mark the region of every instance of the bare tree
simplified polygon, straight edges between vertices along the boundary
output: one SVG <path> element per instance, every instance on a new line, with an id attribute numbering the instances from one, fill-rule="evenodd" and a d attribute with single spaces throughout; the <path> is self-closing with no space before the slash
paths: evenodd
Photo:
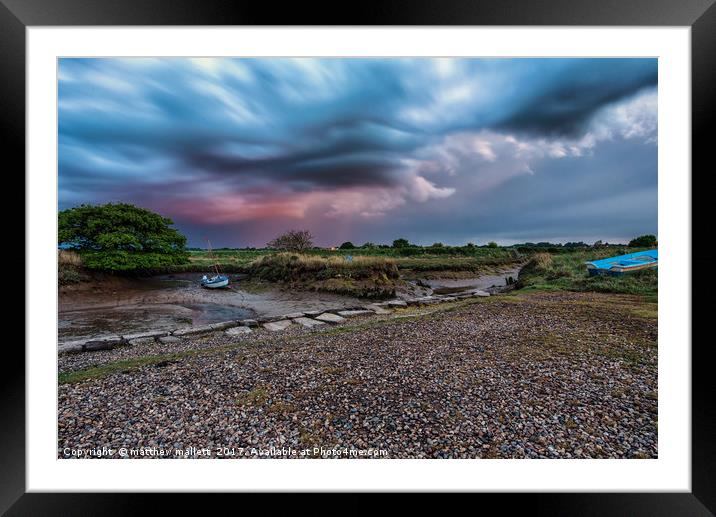
<path id="1" fill-rule="evenodd" d="M 277 237 L 268 243 L 267 242 L 267 247 L 286 251 L 303 251 L 313 247 L 313 237 L 309 230 L 289 230 L 289 231 Z"/>

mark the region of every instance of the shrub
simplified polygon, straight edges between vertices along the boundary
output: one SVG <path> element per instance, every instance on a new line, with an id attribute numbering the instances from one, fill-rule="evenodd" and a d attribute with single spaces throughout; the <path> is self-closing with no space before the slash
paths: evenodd
<path id="1" fill-rule="evenodd" d="M 635 238 L 630 241 L 628 245 L 630 247 L 653 247 L 657 246 L 657 241 L 656 236 L 648 234 L 649 235 L 643 235 Z"/>
<path id="2" fill-rule="evenodd" d="M 302 251 L 307 250 L 313 247 L 313 237 L 309 230 L 289 230 L 289 231 L 277 237 L 268 243 L 267 242 L 267 247 L 284 251 Z"/>

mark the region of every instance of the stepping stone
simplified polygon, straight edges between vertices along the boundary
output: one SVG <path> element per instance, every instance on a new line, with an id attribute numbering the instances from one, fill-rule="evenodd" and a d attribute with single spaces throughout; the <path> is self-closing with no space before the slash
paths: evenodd
<path id="1" fill-rule="evenodd" d="M 224 330 L 235 326 L 238 324 L 234 321 L 224 321 L 226 322 L 221 322 L 208 325 L 211 329 L 216 330 Z"/>
<path id="2" fill-rule="evenodd" d="M 174 331 L 172 335 L 178 336 L 182 336 L 200 334 L 212 332 L 218 329 L 212 325 L 204 325 L 206 326 L 201 326 L 182 328 Z"/>
<path id="3" fill-rule="evenodd" d="M 169 335 L 169 331 L 163 331 L 157 330 L 159 331 L 150 331 L 127 334 L 122 336 L 125 340 L 130 341 L 139 339 L 150 338 L 154 339 L 163 336 Z"/>
<path id="4" fill-rule="evenodd" d="M 476 290 L 472 292 L 472 295 L 475 297 L 489 297 L 490 295 L 490 293 L 480 290 Z"/>
<path id="5" fill-rule="evenodd" d="M 374 314 L 374 312 L 370 310 L 367 310 L 364 309 L 360 310 L 348 310 L 338 311 L 338 315 L 343 317 L 348 318 L 364 315 L 369 314 Z"/>
<path id="6" fill-rule="evenodd" d="M 325 322 L 305 317 L 298 317 L 300 318 L 295 318 L 293 321 L 305 327 L 312 328 L 312 327 L 325 324 Z"/>
<path id="7" fill-rule="evenodd" d="M 382 306 L 375 304 L 365 305 L 365 309 L 369 310 L 377 314 L 388 314 L 392 312 L 391 310 L 387 309 Z"/>
<path id="8" fill-rule="evenodd" d="M 278 321 L 263 323 L 263 327 L 271 331 L 283 331 L 291 325 L 292 321 L 290 320 L 280 320 Z"/>
<path id="9" fill-rule="evenodd" d="M 180 338 L 173 336 L 163 336 L 159 338 L 159 341 L 164 344 L 167 344 L 178 343 L 182 341 Z"/>
<path id="10" fill-rule="evenodd" d="M 108 336 L 106 337 L 98 338 L 89 340 L 84 343 L 83 351 L 110 350 L 116 346 L 125 343 L 120 336 Z"/>
<path id="11" fill-rule="evenodd" d="M 346 320 L 342 317 L 335 314 L 325 312 L 314 319 L 330 323 L 338 323 Z"/>
<path id="12" fill-rule="evenodd" d="M 254 319 L 244 319 L 239 321 L 239 322 L 242 326 L 251 327 L 257 327 L 258 325 L 258 321 Z"/>
<path id="13" fill-rule="evenodd" d="M 237 327 L 232 327 L 225 331 L 226 334 L 230 336 L 236 336 L 250 333 L 253 331 L 247 326 L 239 326 Z"/>
<path id="14" fill-rule="evenodd" d="M 302 312 L 295 312 L 297 313 L 292 313 L 284 315 L 281 319 L 295 319 L 303 317 L 306 314 Z"/>
<path id="15" fill-rule="evenodd" d="M 448 302 L 455 301 L 458 299 L 455 297 L 449 296 L 445 296 L 440 299 L 441 302 Z"/>
<path id="16" fill-rule="evenodd" d="M 393 300 L 388 302 L 387 301 L 388 306 L 393 307 L 406 307 L 407 305 L 407 303 L 405 301 L 401 300 Z"/>
<path id="17" fill-rule="evenodd" d="M 81 340 L 82 341 L 73 341 L 61 343 L 58 344 L 58 353 L 74 353 L 83 352 L 84 348 L 85 341 Z"/>
<path id="18" fill-rule="evenodd" d="M 141 337 L 137 338 L 128 340 L 129 345 L 134 346 L 151 344 L 155 343 L 155 338 L 153 337 Z"/>
<path id="19" fill-rule="evenodd" d="M 321 314 L 326 311 L 318 310 L 313 310 L 309 311 L 305 311 L 304 314 L 304 315 L 309 317 L 313 317 L 317 316 Z"/>

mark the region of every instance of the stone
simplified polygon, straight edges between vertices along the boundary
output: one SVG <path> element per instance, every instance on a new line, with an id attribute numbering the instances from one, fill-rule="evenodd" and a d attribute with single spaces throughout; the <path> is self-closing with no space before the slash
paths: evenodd
<path id="1" fill-rule="evenodd" d="M 125 343 L 120 336 L 110 336 L 106 337 L 93 339 L 86 341 L 83 348 L 84 351 L 88 351 L 111 350 L 116 346 Z"/>
<path id="2" fill-rule="evenodd" d="M 388 314 L 392 312 L 391 310 L 387 309 L 380 305 L 376 304 L 370 304 L 365 306 L 365 309 L 373 312 L 380 315 L 383 314 Z"/>
<path id="3" fill-rule="evenodd" d="M 450 296 L 443 296 L 445 297 L 441 297 L 440 300 L 442 302 L 449 302 L 456 301 L 457 299 L 456 297 Z"/>
<path id="4" fill-rule="evenodd" d="M 280 320 L 278 321 L 268 322 L 263 324 L 264 328 L 271 331 L 282 331 L 289 327 L 292 324 L 292 320 Z"/>
<path id="5" fill-rule="evenodd" d="M 338 323 L 346 320 L 342 317 L 335 314 L 330 313 L 326 312 L 316 317 L 315 319 L 318 320 L 330 323 Z"/>
<path id="6" fill-rule="evenodd" d="M 491 295 L 488 292 L 480 290 L 476 290 L 472 292 L 472 295 L 475 297 L 488 297 Z"/>
<path id="7" fill-rule="evenodd" d="M 305 310 L 304 315 L 308 317 L 313 317 L 317 316 L 321 314 L 326 311 L 320 310 L 312 310 L 308 311 L 306 311 Z"/>
<path id="8" fill-rule="evenodd" d="M 301 312 L 297 312 L 293 313 L 290 313 L 285 315 L 280 319 L 291 319 L 291 320 L 303 317 L 305 316 L 305 313 Z"/>
<path id="9" fill-rule="evenodd" d="M 154 337 L 136 337 L 138 338 L 130 339 L 128 341 L 129 345 L 134 346 L 152 344 L 156 342 Z"/>
<path id="10" fill-rule="evenodd" d="M 163 336 L 169 335 L 171 333 L 168 331 L 157 330 L 153 331 L 150 331 L 134 333 L 122 335 L 123 339 L 127 341 L 130 341 L 138 339 L 151 338 L 157 338 Z"/>
<path id="11" fill-rule="evenodd" d="M 295 318 L 293 321 L 305 327 L 312 328 L 312 327 L 325 324 L 325 322 L 310 318 L 306 317 L 298 317 L 300 318 Z"/>
<path id="12" fill-rule="evenodd" d="M 360 310 L 348 310 L 338 311 L 337 315 L 347 318 L 370 314 L 373 314 L 373 311 L 364 309 Z"/>
<path id="13" fill-rule="evenodd" d="M 244 334 L 247 334 L 252 332 L 251 328 L 247 326 L 236 326 L 238 327 L 233 327 L 226 330 L 225 333 L 230 336 L 236 336 Z"/>
<path id="14" fill-rule="evenodd" d="M 222 322 L 214 323 L 207 326 L 215 330 L 224 330 L 233 327 L 237 326 L 237 322 L 235 321 L 226 321 Z"/>
<path id="15" fill-rule="evenodd" d="M 160 343 L 167 344 L 178 343 L 182 341 L 179 337 L 176 337 L 171 335 L 169 336 L 163 336 L 159 338 Z"/>
<path id="16" fill-rule="evenodd" d="M 393 307 L 406 307 L 407 305 L 406 301 L 400 300 L 392 300 L 388 302 L 387 301 L 388 306 Z"/>
<path id="17" fill-rule="evenodd" d="M 84 350 L 85 340 L 81 340 L 79 341 L 73 341 L 61 343 L 58 344 L 58 353 L 78 353 Z"/>
<path id="18" fill-rule="evenodd" d="M 242 326 L 251 327 L 257 327 L 258 325 L 258 321 L 254 319 L 244 319 L 239 321 L 239 322 Z"/>
<path id="19" fill-rule="evenodd" d="M 177 336 L 193 335 L 207 333 L 217 330 L 213 325 L 206 325 L 204 326 L 199 326 L 182 328 L 174 331 L 172 335 Z"/>

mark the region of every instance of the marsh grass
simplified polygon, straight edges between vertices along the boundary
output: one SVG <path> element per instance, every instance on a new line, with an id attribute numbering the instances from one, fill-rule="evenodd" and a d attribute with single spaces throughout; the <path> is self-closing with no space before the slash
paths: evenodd
<path id="1" fill-rule="evenodd" d="M 622 276 L 589 276 L 585 262 L 615 255 L 613 249 L 599 250 L 577 251 L 567 254 L 557 254 L 539 253 L 534 255 L 521 271 L 517 285 L 521 289 L 552 291 L 586 291 L 608 293 L 630 294 L 646 296 L 649 301 L 656 301 L 658 293 L 658 273 L 656 269 L 649 269 L 626 274 Z M 623 253 L 633 252 L 638 250 L 627 250 Z"/>

